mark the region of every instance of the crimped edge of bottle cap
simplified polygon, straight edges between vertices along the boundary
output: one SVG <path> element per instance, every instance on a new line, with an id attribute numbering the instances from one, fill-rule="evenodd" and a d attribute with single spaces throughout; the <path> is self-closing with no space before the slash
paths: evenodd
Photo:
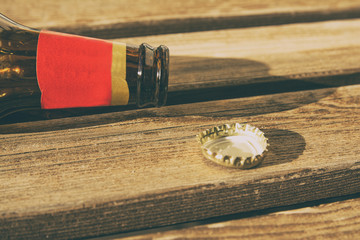
<path id="1" fill-rule="evenodd" d="M 260 129 L 257 128 L 248 124 L 235 123 L 231 124 L 226 124 L 210 128 L 202 132 L 197 136 L 198 140 L 201 145 L 203 155 L 208 159 L 214 162 L 224 166 L 238 168 L 243 169 L 247 169 L 252 168 L 260 164 L 263 160 L 268 150 L 268 140 Z M 229 136 L 234 136 L 245 137 L 250 136 L 255 138 L 257 142 L 264 150 L 259 154 L 255 154 L 250 157 L 236 156 L 224 155 L 218 152 L 212 151 L 204 146 L 209 142 L 221 138 Z"/>

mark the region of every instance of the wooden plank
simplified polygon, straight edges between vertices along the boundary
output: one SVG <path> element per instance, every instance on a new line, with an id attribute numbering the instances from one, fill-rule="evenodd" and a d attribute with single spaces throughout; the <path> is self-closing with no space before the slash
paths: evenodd
<path id="1" fill-rule="evenodd" d="M 212 31 L 197 33 L 176 34 L 134 38 L 116 39 L 119 41 L 137 44 L 147 42 L 155 46 L 162 44 L 168 45 L 171 50 L 169 89 L 170 93 L 168 100 L 169 105 L 221 99 L 314 89 L 335 86 L 359 84 L 360 60 L 360 45 L 358 41 L 360 20 L 335 21 L 307 24 L 295 24 L 282 26 L 249 28 L 245 29 Z M 102 108 L 98 109 L 69 111 L 54 111 L 50 112 L 51 117 L 72 116 L 82 114 L 92 114 L 120 110 L 125 108 Z M 6 120 L 9 122 L 20 119 L 30 119 L 29 115 L 17 117 Z M 32 116 L 31 119 L 39 119 L 39 116 Z"/>
<path id="2" fill-rule="evenodd" d="M 240 2 L 235 0 L 229 1 L 206 1 L 202 0 L 192 1 L 170 2 L 162 0 L 158 1 L 134 1 L 130 3 L 123 0 L 98 0 L 74 1 L 70 0 L 60 1 L 51 1 L 41 0 L 34 2 L 23 0 L 4 0 L 2 4 L 2 13 L 15 20 L 26 25 L 39 28 L 49 28 L 62 31 L 107 38 L 124 37 L 159 34 L 211 30 L 292 23 L 297 22 L 304 22 L 321 21 L 335 19 L 359 18 L 360 14 L 360 5 L 357 1 L 345 0 L 340 2 L 336 0 L 286 1 L 262 1 Z"/>
<path id="3" fill-rule="evenodd" d="M 224 87 L 238 85 L 250 85 L 244 92 L 254 92 L 256 88 L 256 95 L 264 91 L 287 91 L 320 87 L 339 86 L 359 83 L 356 76 L 360 69 L 360 44 L 358 40 L 360 33 L 359 26 L 360 20 L 346 20 L 304 24 L 297 24 L 239 29 L 213 31 L 155 36 L 119 39 L 120 41 L 137 44 L 147 42 L 155 46 L 162 44 L 168 45 L 171 51 L 169 90 L 176 91 L 193 90 L 199 88 Z M 343 75 L 354 75 L 349 77 Z M 258 84 L 254 86 L 249 84 Z"/>
<path id="4" fill-rule="evenodd" d="M 360 20 L 346 20 L 306 24 L 294 24 L 282 26 L 265 27 L 231 30 L 212 31 L 197 33 L 174 34 L 144 37 L 116 39 L 119 41 L 136 44 L 147 42 L 155 46 L 162 44 L 169 45 L 171 53 L 168 105 L 180 104 L 213 100 L 234 98 L 322 88 L 355 84 L 359 84 L 360 74 L 360 45 L 358 41 Z M 92 114 L 122 110 L 130 108 L 117 107 L 119 108 L 78 109 L 74 111 L 56 111 L 46 112 L 46 116 L 59 117 Z M 34 120 L 43 118 L 42 115 L 22 116 L 16 115 L 11 118 L 0 120 L 1 123 L 23 120 Z"/>
<path id="5" fill-rule="evenodd" d="M 109 239 L 131 239 L 135 240 L 146 239 L 232 239 L 298 239 L 357 239 L 359 234 L 360 224 L 360 198 L 352 199 L 314 206 L 271 212 L 267 214 L 254 216 L 247 214 L 232 216 L 235 220 L 230 220 L 209 224 L 204 224 L 194 227 L 194 223 L 186 224 L 182 226 L 177 225 L 166 229 L 153 229 L 148 233 L 142 232 L 118 235 L 114 235 L 110 237 L 97 238 L 102 240 Z"/>
<path id="6" fill-rule="evenodd" d="M 285 205 L 359 192 L 360 186 L 360 163 L 359 154 L 360 128 L 357 124 L 360 120 L 360 84 L 341 88 L 278 94 L 240 99 L 224 100 L 164 107 L 156 109 L 136 110 L 107 114 L 38 122 L 2 125 L 0 131 L 4 132 L 0 138 L 1 154 L 0 199 L 0 232 L 2 236 L 45 238 L 73 238 L 99 235 L 178 223 L 234 213 Z M 263 129 L 271 145 L 268 156 L 261 167 L 246 171 L 225 168 L 211 163 L 203 159 L 195 135 L 205 128 L 229 122 L 248 122 Z M 23 129 L 35 131 L 31 133 L 21 133 Z M 82 126 L 83 121 L 87 123 L 87 127 Z"/>

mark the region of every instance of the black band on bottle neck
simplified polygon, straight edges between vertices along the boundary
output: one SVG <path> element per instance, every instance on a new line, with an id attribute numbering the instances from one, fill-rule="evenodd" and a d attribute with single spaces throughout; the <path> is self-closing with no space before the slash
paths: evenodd
<path id="1" fill-rule="evenodd" d="M 156 50 L 147 44 L 140 44 L 139 53 L 139 65 L 138 69 L 137 92 L 137 107 L 154 106 L 163 106 L 166 102 L 168 86 L 169 64 L 169 49 L 165 46 L 159 46 Z"/>

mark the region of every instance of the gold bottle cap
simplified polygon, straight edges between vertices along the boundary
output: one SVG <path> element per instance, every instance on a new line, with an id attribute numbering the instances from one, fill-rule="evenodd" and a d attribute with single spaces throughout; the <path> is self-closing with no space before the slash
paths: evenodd
<path id="1" fill-rule="evenodd" d="M 233 123 L 235 124 L 226 124 L 208 129 L 202 132 L 198 135 L 198 139 L 201 144 L 202 151 L 205 157 L 217 163 L 225 166 L 246 169 L 254 167 L 260 164 L 263 160 L 265 152 L 267 152 L 267 145 L 268 147 L 267 139 L 264 135 L 264 133 L 257 128 L 247 124 Z"/>

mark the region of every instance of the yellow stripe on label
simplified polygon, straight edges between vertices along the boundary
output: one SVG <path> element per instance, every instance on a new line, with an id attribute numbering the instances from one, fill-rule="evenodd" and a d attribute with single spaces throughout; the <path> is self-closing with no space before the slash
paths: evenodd
<path id="1" fill-rule="evenodd" d="M 128 85 L 126 81 L 126 44 L 122 43 L 113 42 L 112 55 L 111 77 L 112 85 L 112 94 L 111 105 L 127 105 L 129 100 L 129 90 Z"/>

